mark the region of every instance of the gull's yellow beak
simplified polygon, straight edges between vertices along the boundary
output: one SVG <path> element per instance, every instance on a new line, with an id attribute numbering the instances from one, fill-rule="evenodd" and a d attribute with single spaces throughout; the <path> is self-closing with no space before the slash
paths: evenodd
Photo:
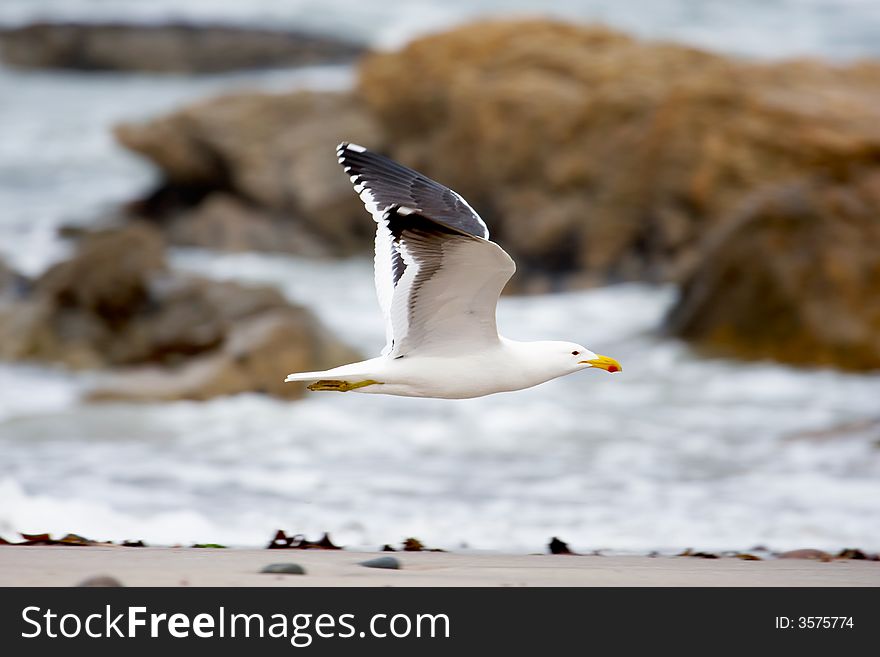
<path id="1" fill-rule="evenodd" d="M 599 355 L 594 359 L 590 360 L 580 361 L 580 364 L 588 364 L 595 368 L 604 370 L 610 373 L 621 372 L 622 368 L 617 360 L 606 356 Z"/>

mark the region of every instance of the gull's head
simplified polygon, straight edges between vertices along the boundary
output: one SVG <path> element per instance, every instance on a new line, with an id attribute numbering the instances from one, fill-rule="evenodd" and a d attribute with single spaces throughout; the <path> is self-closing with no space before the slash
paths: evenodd
<path id="1" fill-rule="evenodd" d="M 591 368 L 604 370 L 610 373 L 621 372 L 622 368 L 619 362 L 613 358 L 597 354 L 582 346 L 575 343 L 570 343 L 560 342 L 555 350 L 557 356 L 561 362 L 565 362 L 572 371 Z"/>

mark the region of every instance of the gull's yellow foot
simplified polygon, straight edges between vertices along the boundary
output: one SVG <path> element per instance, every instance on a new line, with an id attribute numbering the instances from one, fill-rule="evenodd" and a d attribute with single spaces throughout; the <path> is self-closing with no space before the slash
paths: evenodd
<path id="1" fill-rule="evenodd" d="M 312 391 L 329 391 L 346 392 L 371 385 L 381 385 L 381 383 L 373 380 L 367 380 L 354 383 L 342 380 L 320 380 L 306 387 Z"/>

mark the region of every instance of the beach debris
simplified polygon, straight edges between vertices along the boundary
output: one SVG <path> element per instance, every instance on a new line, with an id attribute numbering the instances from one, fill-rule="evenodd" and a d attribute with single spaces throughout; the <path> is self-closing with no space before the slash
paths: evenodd
<path id="1" fill-rule="evenodd" d="M 76 585 L 78 587 L 123 587 L 124 585 L 117 579 L 108 575 L 97 575 L 86 578 Z"/>
<path id="2" fill-rule="evenodd" d="M 267 546 L 267 549 L 281 549 L 290 547 L 293 538 L 288 538 L 283 530 L 277 530 L 276 534 Z"/>
<path id="3" fill-rule="evenodd" d="M 305 535 L 301 534 L 296 534 L 289 536 L 282 530 L 278 530 L 273 538 L 267 546 L 267 549 L 315 549 L 338 550 L 343 548 L 334 544 L 326 531 L 319 541 L 313 542 L 306 539 Z"/>
<path id="4" fill-rule="evenodd" d="M 573 555 L 577 554 L 569 548 L 568 544 L 557 537 L 553 536 L 548 544 L 548 548 L 551 554 L 558 555 Z"/>
<path id="5" fill-rule="evenodd" d="M 781 559 L 802 559 L 817 560 L 827 562 L 832 560 L 832 556 L 826 552 L 816 549 L 797 549 L 784 552 L 777 556 Z"/>
<path id="6" fill-rule="evenodd" d="M 99 545 L 105 545 L 108 543 L 103 543 L 85 538 L 79 535 L 69 533 L 59 539 L 53 539 L 49 533 L 30 534 L 20 533 L 21 536 L 24 540 L 18 543 L 10 543 L 14 545 L 39 546 L 60 545 L 78 546 Z"/>
<path id="7" fill-rule="evenodd" d="M 270 564 L 266 566 L 260 571 L 262 573 L 277 574 L 306 575 L 305 569 L 301 565 L 294 563 L 276 563 L 274 564 Z"/>
<path id="8" fill-rule="evenodd" d="M 66 545 L 95 545 L 96 542 L 76 534 L 69 533 L 57 541 L 58 543 Z"/>
<path id="9" fill-rule="evenodd" d="M 756 555 L 746 552 L 741 553 L 735 553 L 735 558 L 746 561 L 759 561 L 764 559 Z"/>
<path id="10" fill-rule="evenodd" d="M 844 548 L 836 555 L 836 559 L 865 560 L 880 561 L 880 554 L 873 554 L 867 553 L 860 549 L 856 548 Z"/>
<path id="11" fill-rule="evenodd" d="M 366 561 L 360 562 L 360 565 L 368 568 L 389 569 L 401 569 L 402 566 L 399 560 L 394 557 L 388 556 L 383 556 L 375 558 Z"/>
<path id="12" fill-rule="evenodd" d="M 402 551 L 413 552 L 425 551 L 430 552 L 445 552 L 445 550 L 437 548 L 427 548 L 418 538 L 410 537 L 403 540 L 402 545 Z"/>
<path id="13" fill-rule="evenodd" d="M 0 537 L 0 545 L 27 546 L 110 546 L 119 545 L 127 547 L 146 547 L 142 541 L 133 542 L 127 541 L 117 544 L 110 541 L 96 541 L 77 534 L 69 533 L 58 539 L 53 539 L 49 533 L 39 533 L 33 534 L 19 533 L 23 540 L 16 542 L 11 542 Z"/>
<path id="14" fill-rule="evenodd" d="M 215 543 L 198 543 L 190 546 L 192 548 L 199 548 L 220 549 L 226 549 L 227 546 Z"/>
<path id="15" fill-rule="evenodd" d="M 20 536 L 24 539 L 23 543 L 18 543 L 18 545 L 50 545 L 58 543 L 52 539 L 48 533 L 34 534 L 30 534 L 20 533 Z"/>
<path id="16" fill-rule="evenodd" d="M 425 548 L 422 542 L 415 538 L 411 537 L 404 539 L 403 544 L 403 551 L 423 551 Z"/>
<path id="17" fill-rule="evenodd" d="M 695 551 L 691 548 L 687 548 L 687 549 L 675 556 L 680 556 L 701 558 L 710 559 L 717 559 L 720 557 L 716 554 L 707 552 L 699 551 Z"/>
<path id="18" fill-rule="evenodd" d="M 386 552 L 392 552 L 397 551 L 392 546 L 388 544 L 384 544 L 381 549 L 381 551 Z"/>

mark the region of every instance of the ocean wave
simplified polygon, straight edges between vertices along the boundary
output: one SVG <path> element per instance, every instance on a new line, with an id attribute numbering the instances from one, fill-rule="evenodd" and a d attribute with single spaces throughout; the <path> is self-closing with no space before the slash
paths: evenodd
<path id="1" fill-rule="evenodd" d="M 101 538 L 140 538 L 156 543 L 217 542 L 251 546 L 263 544 L 278 527 L 315 536 L 329 530 L 342 544 L 375 546 L 413 535 L 436 547 L 536 551 L 554 534 L 581 547 L 648 551 L 657 548 L 746 548 L 758 542 L 774 547 L 879 547 L 880 513 L 873 504 L 880 478 L 880 454 L 871 431 L 830 433 L 820 439 L 809 432 L 876 416 L 880 378 L 695 357 L 684 345 L 655 338 L 653 331 L 671 297 L 668 290 L 632 285 L 559 295 L 502 300 L 500 326 L 522 338 L 552 333 L 575 336 L 623 361 L 625 374 L 613 377 L 594 372 L 568 377 L 523 392 L 457 402 L 351 395 L 312 395 L 293 403 L 250 394 L 204 402 L 61 406 L 0 423 L 1 530 L 73 532 Z M 318 276 L 321 264 L 310 275 L 315 307 L 329 325 L 345 314 L 328 310 L 335 281 Z M 373 308 L 368 262 L 351 261 L 345 285 L 362 288 L 366 304 Z M 372 341 L 373 330 L 353 321 L 347 329 L 353 343 Z M 238 268 L 244 278 L 257 278 L 255 271 Z M 277 263 L 268 270 L 279 276 L 286 270 Z M 309 262 L 291 265 L 306 275 Z"/>

